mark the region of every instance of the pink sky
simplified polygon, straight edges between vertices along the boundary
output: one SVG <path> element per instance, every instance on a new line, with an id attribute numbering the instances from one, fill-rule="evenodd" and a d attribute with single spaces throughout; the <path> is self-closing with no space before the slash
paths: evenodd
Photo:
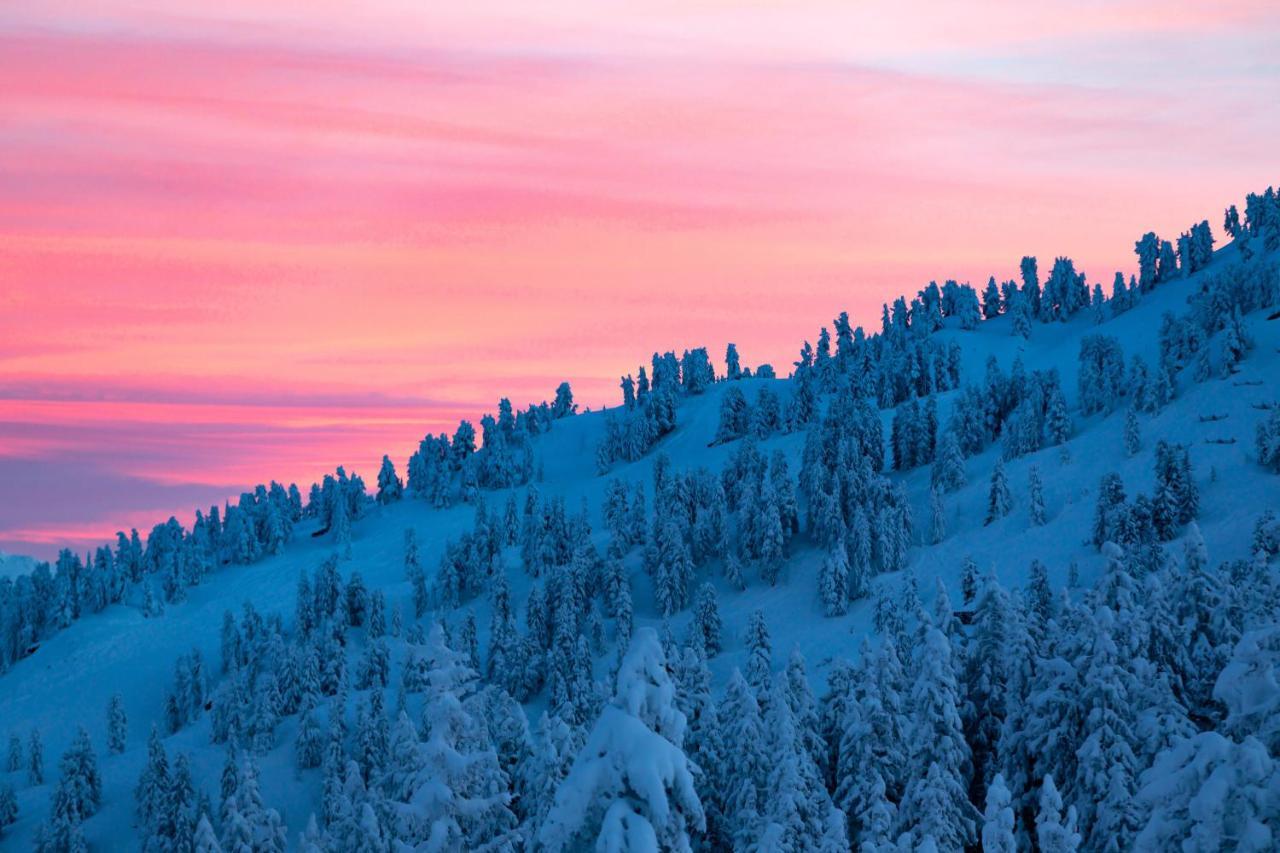
<path id="1" fill-rule="evenodd" d="M 1021 254 L 1071 254 L 1095 281 L 1132 268 L 1132 241 L 1148 228 L 1172 235 L 1206 216 L 1217 229 L 1222 207 L 1277 179 L 1273 140 L 1280 138 L 1280 17 L 1273 4 L 804 2 L 513 3 L 330 2 L 47 2 L 0 7 L 0 549 L 50 555 L 63 543 L 84 547 L 124 525 L 149 525 L 271 478 L 309 482 L 339 463 L 371 476 L 383 451 L 401 464 L 421 434 L 477 417 L 504 394 L 520 405 L 545 398 L 566 378 L 585 404 L 614 403 L 617 379 L 656 350 L 737 343 L 746 361 L 786 365 L 801 342 L 841 309 L 874 324 L 881 301 L 935 279 L 1012 277 Z"/>

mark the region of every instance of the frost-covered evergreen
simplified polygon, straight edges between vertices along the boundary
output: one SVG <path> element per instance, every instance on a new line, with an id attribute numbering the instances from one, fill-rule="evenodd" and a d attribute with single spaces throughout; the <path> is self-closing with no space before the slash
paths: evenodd
<path id="1" fill-rule="evenodd" d="M 722 649 L 722 624 L 718 611 L 715 587 L 710 583 L 704 583 L 699 589 L 695 604 L 691 630 L 697 637 L 702 649 L 707 656 L 714 656 Z"/>
<path id="2" fill-rule="evenodd" d="M 918 844 L 928 835 L 946 849 L 958 849 L 976 839 L 976 810 L 968 801 L 966 772 L 970 762 L 970 750 L 964 738 L 958 707 L 960 696 L 952 663 L 951 645 L 946 636 L 935 628 L 928 628 L 916 656 L 919 672 L 911 692 L 911 705 L 914 710 L 910 739 L 911 751 L 908 766 L 909 779 L 898 816 L 900 830 L 911 833 Z"/>
<path id="3" fill-rule="evenodd" d="M 547 850 L 566 850 L 587 842 L 606 850 L 648 849 L 691 850 L 691 834 L 705 830 L 705 815 L 695 789 L 693 770 L 682 750 L 686 721 L 675 705 L 675 688 L 666 671 L 666 664 L 657 633 L 647 628 L 637 632 L 619 671 L 614 699 L 605 707 L 569 773 L 556 792 L 555 803 L 538 833 L 538 845 Z"/>
<path id="4" fill-rule="evenodd" d="M 986 517 L 985 524 L 990 524 L 1008 515 L 1012 507 L 1012 500 L 1002 459 L 997 460 L 992 472 L 988 494 Z"/>
<path id="5" fill-rule="evenodd" d="M 1037 466 L 1031 465 L 1028 471 L 1028 505 L 1030 522 L 1034 526 L 1043 526 L 1046 520 L 1042 481 Z"/>
<path id="6" fill-rule="evenodd" d="M 1042 853 L 1073 853 L 1078 849 L 1081 839 L 1076 829 L 1076 815 L 1074 806 L 1068 807 L 1066 814 L 1062 813 L 1062 799 L 1054 783 L 1052 774 L 1045 778 L 1040 794 L 1038 810 L 1035 819 L 1035 837 Z"/>
<path id="7" fill-rule="evenodd" d="M 108 751 L 113 754 L 119 754 L 125 750 L 127 735 L 127 718 L 123 704 L 123 697 L 117 693 L 112 695 L 107 711 L 107 731 Z"/>
<path id="8" fill-rule="evenodd" d="M 398 500 L 402 497 L 403 489 L 403 484 L 396 472 L 394 465 L 388 456 L 384 454 L 377 480 L 378 489 L 376 498 L 378 503 L 385 504 Z"/>

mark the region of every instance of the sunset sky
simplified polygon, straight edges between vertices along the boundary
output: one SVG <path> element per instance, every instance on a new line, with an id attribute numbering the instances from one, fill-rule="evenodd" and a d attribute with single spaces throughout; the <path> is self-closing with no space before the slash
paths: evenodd
<path id="1" fill-rule="evenodd" d="M 420 436 L 492 410 L 501 395 L 520 406 L 547 398 L 567 378 L 583 404 L 615 403 L 618 377 L 660 350 L 706 345 L 718 360 L 731 339 L 749 363 L 774 362 L 784 374 L 797 348 L 841 310 L 876 325 L 880 302 L 934 280 L 1014 277 L 1020 256 L 1070 254 L 1095 282 L 1134 268 L 1133 241 L 1148 229 L 1170 236 L 1207 217 L 1219 235 L 1223 207 L 1280 180 L 1280 7 L 1274 2 L 1013 2 L 529 2 L 156 0 L 44 0 L 0 5 L 0 550 L 50 557 L 64 544 L 83 549 L 122 527 L 142 529 L 273 478 L 305 485 L 340 463 L 372 480 L 384 451 L 401 466 Z"/>

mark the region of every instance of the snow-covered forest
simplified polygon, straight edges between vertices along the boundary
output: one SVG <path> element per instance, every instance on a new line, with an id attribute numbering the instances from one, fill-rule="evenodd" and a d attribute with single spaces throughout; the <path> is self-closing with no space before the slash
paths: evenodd
<path id="1" fill-rule="evenodd" d="M 1178 235 L 1140 235 L 1133 270 L 1108 272 L 1106 289 L 1067 259 L 1020 258 L 1004 281 L 934 283 L 886 303 L 877 329 L 865 330 L 841 313 L 786 365 L 748 364 L 732 343 L 657 353 L 620 380 L 616 405 L 581 414 L 568 381 L 523 411 L 504 398 L 493 416 L 388 452 L 370 481 L 341 468 L 309 488 L 270 482 L 183 525 L 174 518 L 95 549 L 0 575 L 0 847 L 46 851 L 737 850 L 788 851 L 1280 850 L 1280 197 L 1271 187 Z"/>

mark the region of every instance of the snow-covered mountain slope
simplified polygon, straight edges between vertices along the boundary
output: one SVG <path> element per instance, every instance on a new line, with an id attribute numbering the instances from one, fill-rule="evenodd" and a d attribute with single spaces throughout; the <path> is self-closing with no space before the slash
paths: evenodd
<path id="1" fill-rule="evenodd" d="M 986 525 L 989 478 L 1002 449 L 998 440 L 964 462 L 967 484 L 944 498 L 946 536 L 938 545 L 930 545 L 930 467 L 886 474 L 905 489 L 915 521 L 908 561 L 928 610 L 939 580 L 955 602 L 961 601 L 961 563 L 968 556 L 1008 587 L 1024 587 L 1032 560 L 1043 561 L 1056 588 L 1077 577 L 1076 594 L 1101 575 L 1106 559 L 1089 540 L 1102 475 L 1118 471 L 1130 493 L 1153 490 L 1153 449 L 1158 439 L 1187 446 L 1200 496 L 1198 524 L 1212 562 L 1251 558 L 1252 529 L 1263 508 L 1280 508 L 1280 479 L 1256 460 L 1254 432 L 1280 394 L 1280 322 L 1264 310 L 1243 318 L 1254 345 L 1234 375 L 1195 383 L 1184 369 L 1175 399 L 1154 415 L 1139 414 L 1142 448 L 1130 457 L 1125 451 L 1125 409 L 1083 417 L 1077 409 L 1078 357 L 1083 337 L 1101 332 L 1121 340 L 1126 360 L 1136 353 L 1156 365 L 1162 315 L 1186 312 L 1188 297 L 1233 257 L 1230 245 L 1204 271 L 1160 285 L 1127 312 L 1096 326 L 1086 309 L 1067 322 L 1035 323 L 1029 341 L 1012 334 L 1008 315 L 983 322 L 972 332 L 950 326 L 936 335 L 961 347 L 961 382 L 980 384 L 990 356 L 1007 372 L 1019 357 L 1027 371 L 1057 369 L 1075 425 L 1065 447 L 1049 447 L 1004 462 L 1015 509 L 1007 516 Z M 283 553 L 252 564 L 222 567 L 157 618 L 145 618 L 138 607 L 115 605 L 69 624 L 0 677 L 0 739 L 14 732 L 26 747 L 30 730 L 39 729 L 47 757 L 44 784 L 29 785 L 25 769 L 0 774 L 17 791 L 18 819 L 0 838 L 3 846 L 26 850 L 49 813 L 57 762 L 82 726 L 99 748 L 107 742 L 107 702 L 120 693 L 128 720 L 126 747 L 118 756 L 101 752 L 102 806 L 83 826 L 86 839 L 100 849 L 133 848 L 139 833 L 133 791 L 148 758 L 147 735 L 153 725 L 165 730 L 164 710 L 178 656 L 197 649 L 216 680 L 224 613 L 249 601 L 260 614 L 292 623 L 300 573 L 313 573 L 334 551 L 332 537 L 304 520 Z M 737 592 L 716 569 L 698 572 L 716 586 L 726 648 L 708 661 L 716 695 L 748 660 L 745 632 L 752 612 L 765 613 L 777 669 L 796 648 L 805 656 L 813 691 L 822 695 L 836 659 L 856 659 L 862 637 L 872 634 L 877 591 L 901 585 L 901 571 L 877 574 L 870 595 L 851 602 L 846 616 L 825 617 L 818 587 L 824 551 L 804 532 L 799 535 L 775 586 L 747 571 L 747 589 Z M 788 380 L 751 379 L 716 383 L 704 393 L 681 400 L 676 428 L 639 461 L 615 464 L 604 477 L 597 473 L 596 449 L 604 435 L 606 412 L 557 419 L 552 430 L 533 439 L 542 497 L 562 496 L 571 515 L 585 504 L 600 554 L 609 546 L 601 516 L 607 484 L 614 479 L 644 483 L 651 496 L 655 461 L 664 453 L 676 472 L 701 466 L 719 473 L 740 443 L 714 444 L 723 396 L 740 384 L 750 400 L 767 383 L 785 400 L 792 394 Z M 405 530 L 416 530 L 423 565 L 433 574 L 447 543 L 471 529 L 476 509 L 462 502 L 442 511 L 408 498 L 373 508 L 352 526 L 350 558 L 339 562 L 343 578 L 358 571 L 368 589 L 384 591 L 388 606 L 413 621 L 412 590 L 405 576 Z M 295 769 L 294 748 L 299 716 L 281 718 L 273 747 L 257 758 L 262 800 L 281 812 L 292 844 L 322 806 L 321 772 Z M 189 753 L 196 785 L 215 801 L 227 747 L 211 743 L 211 714 L 205 714 L 163 740 L 170 754 Z M 636 627 L 664 628 L 651 581 L 635 548 L 624 560 L 634 597 Z M 488 647 L 491 603 L 483 594 L 431 615 L 457 627 L 468 612 L 475 615 L 480 649 Z M 793 476 L 801 467 L 805 430 L 774 434 L 759 443 L 763 453 L 785 453 Z M 518 546 L 501 553 L 518 613 L 535 583 L 522 569 Z M 1045 524 L 1030 524 L 1027 496 L 1029 473 L 1034 465 L 1043 481 Z M 594 657 L 595 677 L 606 683 L 619 654 L 610 647 Z M 523 504 L 525 488 L 484 493 L 490 512 L 500 512 L 512 493 Z M 939 422 L 945 425 L 960 391 L 938 394 Z M 683 638 L 692 612 L 688 607 L 669 619 L 671 635 Z M 400 670 L 408 653 L 403 637 L 390 640 L 393 670 Z M 531 722 L 548 706 L 545 690 L 525 704 Z M 347 652 L 356 661 L 366 641 L 356 633 Z M 894 410 L 880 411 L 885 435 L 890 433 Z"/>

